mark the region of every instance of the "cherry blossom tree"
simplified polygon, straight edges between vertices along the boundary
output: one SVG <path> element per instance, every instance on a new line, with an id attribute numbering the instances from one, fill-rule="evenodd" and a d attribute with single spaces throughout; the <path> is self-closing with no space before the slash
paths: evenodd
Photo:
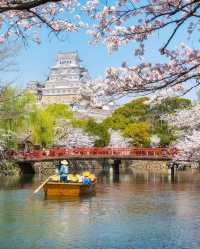
<path id="1" fill-rule="evenodd" d="M 58 34 L 62 31 L 69 31 L 67 32 L 77 31 L 80 26 L 79 16 L 74 14 L 72 18 L 69 13 L 73 13 L 78 6 L 80 6 L 79 2 L 75 0 L 29 0 L 31 1 L 23 0 L 0 0 L 0 29 L 1 27 L 0 43 L 2 43 L 10 37 L 22 38 L 26 43 L 27 39 L 31 39 L 37 42 L 41 42 L 37 31 L 45 26 L 47 27 L 56 34 Z"/>
<path id="2" fill-rule="evenodd" d="M 79 128 L 68 127 L 64 128 L 63 127 L 59 129 L 62 130 L 62 133 L 60 132 L 55 136 L 54 143 L 57 146 L 67 146 L 68 148 L 79 147 L 93 147 L 96 137 L 88 135 L 84 130 L 85 129 Z"/>
<path id="3" fill-rule="evenodd" d="M 152 147 L 156 147 L 159 146 L 160 142 L 160 140 L 159 136 L 155 134 L 156 135 L 152 135 L 150 138 L 150 144 Z"/>
<path id="4" fill-rule="evenodd" d="M 158 49 L 161 55 L 166 57 L 165 62 L 161 63 L 143 62 L 135 66 L 130 66 L 124 61 L 121 68 L 109 68 L 106 73 L 106 78 L 107 88 L 103 87 L 104 91 L 110 94 L 126 92 L 150 92 L 170 87 L 175 88 L 174 91 L 183 90 L 181 84 L 192 80 L 192 86 L 189 86 L 184 92 L 188 92 L 192 88 L 199 85 L 199 50 L 182 44 L 179 49 L 174 49 L 174 41 L 178 35 L 183 34 L 182 42 L 186 41 L 187 35 L 197 42 L 199 38 L 198 34 L 200 14 L 199 12 L 200 4 L 200 0 L 152 0 L 148 1 L 134 0 L 122 0 L 108 1 L 104 4 L 97 0 L 87 0 L 80 3 L 76 0 L 2 0 L 0 3 L 0 27 L 1 29 L 0 42 L 3 42 L 10 37 L 18 36 L 25 40 L 30 38 L 39 43 L 38 30 L 46 26 L 57 35 L 62 31 L 76 31 L 81 27 L 86 25 L 79 18 L 86 13 L 93 19 L 93 25 L 89 32 L 94 37 L 93 42 L 105 42 L 108 48 L 111 52 L 128 43 L 134 42 L 138 44 L 135 49 L 135 55 L 141 58 L 145 53 L 145 46 L 152 37 L 161 33 L 161 43 Z"/>
<path id="5" fill-rule="evenodd" d="M 97 0 L 90 0 L 81 2 L 81 4 L 76 0 L 33 0 L 29 1 L 25 0 L 2 0 L 0 3 L 0 25 L 1 29 L 0 42 L 3 42 L 11 36 L 15 36 L 20 37 L 25 40 L 30 38 L 39 43 L 38 30 L 46 26 L 57 35 L 62 31 L 76 31 L 85 24 L 79 18 L 86 13 L 93 19 L 94 24 L 89 33 L 94 37 L 93 42 L 105 42 L 108 48 L 111 52 L 128 43 L 133 42 L 138 44 L 135 49 L 135 55 L 141 58 L 145 52 L 145 45 L 152 37 L 160 32 L 162 37 L 160 46 L 157 47 L 161 55 L 166 56 L 165 63 L 161 63 L 143 62 L 135 66 L 130 66 L 124 61 L 121 68 L 109 68 L 106 73 L 106 78 L 107 88 L 103 87 L 104 91 L 110 94 L 126 92 L 150 92 L 170 87 L 175 88 L 173 91 L 182 90 L 182 84 L 188 81 L 192 81 L 193 85 L 189 87 L 184 91 L 186 92 L 199 85 L 199 50 L 182 44 L 179 49 L 172 49 L 173 43 L 180 32 L 184 34 L 183 39 L 183 43 L 186 39 L 187 34 L 198 42 L 198 35 L 200 12 L 199 14 L 200 1 L 194 0 L 152 0 L 148 1 L 134 0 L 122 0 L 108 1 L 104 4 Z"/>
<path id="6" fill-rule="evenodd" d="M 110 141 L 108 146 L 111 147 L 119 147 L 117 148 L 121 147 L 123 148 L 130 147 L 130 140 L 122 136 L 123 135 L 119 132 L 121 131 L 117 131 L 110 129 L 109 128 L 110 137 Z"/>
<path id="7" fill-rule="evenodd" d="M 181 35 L 182 37 L 182 42 L 185 42 L 188 35 L 193 41 L 193 46 L 198 43 L 199 35 L 198 35 L 200 20 L 200 1 L 196 0 L 152 0 L 148 1 L 134 0 L 119 0 L 115 1 L 108 1 L 106 6 L 98 5 L 99 8 L 91 9 L 90 15 L 96 22 L 90 32 L 93 37 L 93 43 L 102 42 L 106 43 L 109 51 L 112 52 L 129 43 L 139 44 L 135 49 L 135 55 L 142 59 L 145 54 L 145 45 L 156 35 L 160 35 L 160 45 L 155 45 L 161 56 L 165 57 L 162 64 L 160 58 L 158 63 L 148 62 L 142 61 L 139 65 L 133 66 L 129 66 L 127 62 L 123 62 L 121 68 L 109 68 L 106 73 L 105 86 L 102 87 L 108 94 L 138 92 L 153 92 L 160 89 L 171 88 L 175 91 L 181 91 L 182 94 L 199 85 L 199 79 L 200 53 L 198 49 L 191 48 L 183 43 L 176 50 L 176 38 Z M 189 82 L 193 83 L 184 90 L 182 84 Z"/>
<path id="8" fill-rule="evenodd" d="M 97 137 L 88 135 L 88 133 L 84 131 L 84 128 L 80 128 L 72 127 L 71 120 L 63 119 L 58 119 L 56 122 L 55 128 L 54 131 L 54 145 L 59 146 L 65 146 L 70 148 L 77 147 L 93 147 L 96 139 L 96 138 Z"/>
<path id="9" fill-rule="evenodd" d="M 177 134 L 178 138 L 174 146 L 180 150 L 179 157 L 189 159 L 193 159 L 200 160 L 200 130 L 199 132 L 200 126 L 200 104 L 196 104 L 192 108 L 179 111 L 174 115 L 169 115 L 162 118 L 166 119 L 171 125 L 171 126 L 175 127 L 178 129 Z"/>

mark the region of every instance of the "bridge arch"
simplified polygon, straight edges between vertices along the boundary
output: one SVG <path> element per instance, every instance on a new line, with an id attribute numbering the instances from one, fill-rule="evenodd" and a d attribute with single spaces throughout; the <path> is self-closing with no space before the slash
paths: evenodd
<path id="1" fill-rule="evenodd" d="M 18 164 L 20 168 L 22 174 L 35 174 L 36 172 L 35 168 L 34 167 L 34 163 L 30 162 L 18 162 Z"/>

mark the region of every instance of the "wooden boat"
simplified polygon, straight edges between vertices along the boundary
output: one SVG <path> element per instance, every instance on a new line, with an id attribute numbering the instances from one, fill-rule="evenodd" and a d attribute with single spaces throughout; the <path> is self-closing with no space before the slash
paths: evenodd
<path id="1" fill-rule="evenodd" d="M 80 183 L 71 183 L 56 182 L 50 181 L 46 183 L 43 188 L 46 197 L 76 197 L 88 194 L 94 193 L 96 183 L 92 183 L 91 185 L 87 185 Z"/>

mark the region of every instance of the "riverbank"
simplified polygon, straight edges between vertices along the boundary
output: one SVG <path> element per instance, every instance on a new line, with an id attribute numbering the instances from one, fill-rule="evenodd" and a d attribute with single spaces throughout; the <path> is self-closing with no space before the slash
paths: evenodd
<path id="1" fill-rule="evenodd" d="M 69 172 L 76 170 L 78 171 L 87 170 L 102 169 L 102 167 L 101 163 L 94 161 L 74 161 L 70 163 L 69 164 Z M 54 162 L 36 162 L 38 163 L 34 163 L 33 168 L 36 174 L 39 175 L 50 175 L 55 174 L 55 167 L 56 163 Z"/>
<path id="2" fill-rule="evenodd" d="M 16 163 L 12 161 L 6 160 L 2 160 L 0 163 L 0 176 L 16 176 L 26 174 L 24 175 L 30 174 L 34 174 L 40 176 L 45 175 L 43 176 L 47 176 L 55 174 L 55 168 L 56 162 L 46 162 L 26 163 L 20 165 L 20 166 Z M 103 167 L 97 162 L 92 161 L 88 162 L 84 162 L 80 161 L 81 162 L 73 161 L 69 166 L 69 170 L 71 171 L 75 169 L 79 171 L 80 170 L 91 169 L 89 170 L 96 169 L 100 169 Z"/>
<path id="3" fill-rule="evenodd" d="M 6 175 L 10 176 L 24 174 L 35 174 L 41 176 L 47 176 L 51 175 L 55 173 L 55 168 L 56 162 L 40 162 L 23 164 L 19 165 L 12 161 L 6 160 L 2 160 L 0 163 L 0 175 Z M 120 169 L 126 169 L 128 168 L 134 170 L 149 171 L 168 172 L 168 161 L 158 161 L 140 160 L 132 161 L 134 160 L 127 161 L 123 160 L 120 165 Z M 69 166 L 69 170 L 71 171 L 76 169 L 77 171 L 82 170 L 86 170 L 103 169 L 107 170 L 113 165 L 113 161 L 109 162 L 105 160 L 100 161 L 72 161 Z M 199 163 L 185 163 L 185 167 L 183 167 L 183 170 L 188 169 L 195 169 L 199 168 Z"/>

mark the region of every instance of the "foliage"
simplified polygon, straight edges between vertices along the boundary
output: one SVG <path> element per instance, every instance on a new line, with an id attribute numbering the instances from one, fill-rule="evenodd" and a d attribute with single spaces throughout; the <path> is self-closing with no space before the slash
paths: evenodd
<path id="1" fill-rule="evenodd" d="M 144 147 L 142 146 L 148 147 L 150 144 L 150 124 L 147 122 L 139 122 L 135 123 L 132 123 L 127 126 L 124 130 L 124 136 L 131 139 L 131 144 L 138 147 Z"/>
<path id="2" fill-rule="evenodd" d="M 157 102 L 153 105 L 151 109 L 151 113 L 158 113 L 167 114 L 171 114 L 176 112 L 176 110 L 185 109 L 191 107 L 191 100 L 189 99 L 177 97 L 168 97 L 164 99 L 162 99 L 161 103 L 157 103 Z"/>
<path id="3" fill-rule="evenodd" d="M 57 124 L 60 119 L 70 120 L 73 118 L 73 114 L 69 107 L 70 106 L 68 106 L 64 104 L 52 104 L 44 108 L 40 108 L 36 107 L 34 111 L 30 113 L 30 120 L 32 133 L 32 137 L 33 143 L 41 144 L 44 147 L 52 146 L 56 131 L 59 130 L 56 128 Z"/>
<path id="4" fill-rule="evenodd" d="M 93 39 L 93 43 L 101 42 L 106 44 L 110 52 L 118 50 L 120 46 L 135 42 L 135 55 L 142 59 L 149 49 L 145 49 L 145 45 L 160 32 L 162 40 L 159 41 L 155 49 L 159 54 L 159 61 L 142 62 L 135 66 L 130 66 L 124 61 L 121 68 L 111 68 L 107 70 L 107 76 L 106 80 L 107 86 L 101 89 L 110 93 L 125 92 L 150 92 L 164 88 L 172 87 L 176 93 L 182 88 L 181 84 L 188 81 L 192 82 L 188 90 L 199 85 L 199 59 L 200 55 L 198 47 L 193 49 L 193 44 L 198 44 L 199 40 L 198 32 L 199 24 L 199 1 L 187 0 L 174 1 L 176 0 L 133 1 L 135 2 L 117 0 L 113 1 L 106 1 L 105 4 L 100 1 L 92 1 L 88 0 L 79 2 L 68 0 L 57 0 L 53 1 L 43 0 L 38 0 L 26 1 L 28 0 L 14 1 L 5 0 L 0 2 L 0 25 L 1 29 L 0 42 L 2 43 L 9 37 L 20 37 L 25 42 L 30 38 L 39 44 L 40 40 L 38 33 L 40 29 L 44 27 L 48 28 L 57 35 L 64 33 L 61 31 L 70 32 L 77 31 L 82 27 L 89 27 L 89 33 Z M 182 42 L 189 42 L 187 36 L 192 37 L 192 48 L 183 43 L 180 48 L 176 48 L 177 43 L 175 38 L 179 31 L 182 35 Z M 86 12 L 90 19 L 86 24 L 83 21 Z M 164 63 L 160 63 L 162 56 Z"/>
<path id="5" fill-rule="evenodd" d="M 15 148 L 17 148 L 17 135 L 16 133 L 9 130 L 1 129 L 0 130 L 0 151 L 2 151 L 6 149 Z"/>
<path id="6" fill-rule="evenodd" d="M 40 144 L 44 147 L 51 146 L 53 142 L 55 126 L 57 121 L 62 118 L 71 120 L 73 118 L 73 114 L 69 107 L 63 104 L 53 104 L 46 107 L 40 107 L 36 105 L 36 99 L 30 92 L 26 92 L 18 94 L 17 89 L 10 87 L 6 87 L 1 92 L 0 113 L 1 123 L 0 121 L 1 134 L 0 136 L 4 147 L 11 148 L 16 148 L 19 141 L 19 137 L 25 137 L 31 134 L 31 139 L 34 144 Z"/>
<path id="7" fill-rule="evenodd" d="M 90 10 L 91 16 L 96 22 L 92 29 L 91 34 L 94 39 L 94 43 L 102 42 L 106 43 L 110 52 L 118 50 L 122 46 L 126 46 L 130 43 L 134 43 L 135 55 L 142 61 L 136 65 L 129 65 L 126 61 L 122 63 L 122 66 L 118 68 L 108 68 L 106 76 L 105 85 L 101 87 L 105 93 L 110 94 L 137 92 L 153 92 L 163 89 L 171 90 L 176 93 L 179 92 L 185 93 L 194 87 L 199 85 L 199 70 L 200 64 L 199 59 L 200 55 L 198 46 L 199 38 L 198 32 L 199 24 L 199 10 L 200 8 L 199 1 L 185 0 L 176 1 L 172 0 L 162 1 L 163 0 L 137 1 L 132 2 L 116 0 L 106 2 L 106 6 L 99 4 L 97 7 Z M 151 51 L 159 54 L 157 61 L 155 58 L 148 61 L 143 57 Z M 159 31 L 160 36 L 155 46 L 148 47 L 148 43 L 153 43 Z M 176 37 L 181 34 L 181 45 L 177 44 Z M 189 81 L 191 84 L 184 84 Z M 196 42 L 196 48 L 193 46 Z M 184 44 L 189 42 L 189 45 Z M 188 37 L 193 39 L 187 39 Z"/>
<path id="8" fill-rule="evenodd" d="M 71 121 L 73 127 L 76 128 L 85 128 L 87 126 L 88 120 L 89 119 L 83 119 L 73 118 Z"/>
<path id="9" fill-rule="evenodd" d="M 149 107 L 145 102 L 149 99 L 147 98 L 139 98 L 137 99 L 132 101 L 119 108 L 113 112 L 111 117 L 109 117 L 103 121 L 104 125 L 109 128 L 111 128 L 115 130 L 117 129 L 121 129 L 124 130 L 128 124 L 133 123 L 131 122 L 143 121 L 145 116 L 148 112 L 149 111 Z"/>
<path id="10" fill-rule="evenodd" d="M 175 130 L 170 127 L 167 122 L 159 119 L 160 120 L 154 120 L 152 128 L 152 134 L 156 134 L 160 139 L 160 145 L 162 146 L 166 146 L 170 145 L 170 143 L 174 141 L 176 138 L 175 134 L 176 134 Z"/>
<path id="11" fill-rule="evenodd" d="M 73 118 L 73 114 L 69 107 L 69 106 L 66 105 L 61 103 L 57 103 L 59 104 L 55 104 L 47 105 L 49 106 L 45 109 L 52 117 L 53 115 L 54 119 L 64 118 L 67 119 L 71 119 Z"/>
<path id="12" fill-rule="evenodd" d="M 163 99 L 161 103 L 156 103 L 151 107 L 150 111 L 150 115 L 152 116 L 151 120 L 152 126 L 152 132 L 153 134 L 157 134 L 160 139 L 160 145 L 164 146 L 168 146 L 171 142 L 175 141 L 176 137 L 176 130 L 169 126 L 168 122 L 162 120 L 162 116 L 165 115 L 169 114 L 173 114 L 178 110 L 186 109 L 191 107 L 191 100 L 183 98 L 171 97 L 172 98 L 167 97 L 169 98 Z"/>
<path id="13" fill-rule="evenodd" d="M 35 99 L 33 95 L 29 93 L 23 93 L 19 95 L 17 91 L 17 89 L 8 86 L 3 88 L 0 93 L 1 97 L 0 108 L 0 118 L 1 138 L 5 137 L 4 138 L 5 147 L 10 148 L 16 148 L 18 143 L 17 134 L 24 131 L 28 126 L 29 114 L 30 106 L 33 106 L 35 103 Z"/>
<path id="14" fill-rule="evenodd" d="M 135 66 L 129 65 L 125 60 L 120 68 L 108 68 L 105 79 L 94 93 L 102 96 L 122 93 L 139 92 L 154 92 L 163 89 L 172 90 L 173 93 L 186 93 L 194 87 L 199 86 L 200 69 L 200 54 L 198 45 L 199 39 L 199 14 L 200 6 L 199 1 L 187 0 L 174 1 L 176 0 L 124 1 L 120 0 L 108 1 L 104 4 L 100 1 L 84 1 L 80 3 L 76 1 L 66 0 L 60 1 L 36 0 L 26 1 L 28 0 L 13 1 L 5 0 L 0 2 L 0 25 L 1 31 L 0 40 L 0 44 L 10 37 L 22 38 L 24 42 L 31 37 L 33 41 L 40 43 L 37 30 L 45 26 L 58 35 L 63 31 L 71 32 L 76 31 L 81 27 L 86 25 L 79 21 L 80 17 L 77 13 L 82 13 L 83 9 L 94 21 L 88 20 L 91 26 L 89 32 L 93 38 L 94 43 L 101 42 L 106 43 L 110 52 L 117 50 L 122 46 L 132 43 L 136 44 L 135 49 L 135 56 L 142 60 Z M 168 144 L 170 141 L 166 139 L 171 132 L 167 124 L 159 121 L 160 114 L 173 113 L 176 109 L 174 105 L 171 110 L 166 110 L 150 109 L 147 115 L 133 115 L 132 119 L 124 113 L 118 114 L 108 119 L 101 125 L 101 129 L 105 131 L 109 127 L 116 129 L 125 130 L 131 124 L 146 122 L 150 123 L 152 132 L 158 132 L 163 138 L 161 143 Z M 7 119 L 1 123 L 5 130 L 19 130 L 20 124 L 24 124 L 25 117 L 21 114 L 17 111 L 5 113 Z M 152 51 L 152 49 L 145 49 L 146 44 L 156 37 L 159 31 L 161 38 L 154 47 L 159 56 L 154 56 L 153 60 L 147 61 L 143 57 L 147 51 Z M 193 120 L 196 120 L 194 108 L 186 110 L 187 114 L 178 114 L 182 123 L 186 124 L 184 118 L 186 116 Z M 198 131 L 196 121 L 191 123 L 190 131 L 193 135 L 192 138 L 194 141 Z M 178 48 L 177 44 L 176 37 L 181 32 L 182 42 Z M 190 43 L 191 47 L 185 44 L 185 42 Z M 5 108 L 11 109 L 8 104 Z M 12 113 L 15 119 L 11 120 Z M 188 137 L 188 141 L 191 149 L 191 144 Z M 159 61 L 155 61 L 157 57 Z"/>
<path id="15" fill-rule="evenodd" d="M 95 146 L 98 147 L 103 147 L 108 145 L 110 140 L 110 135 L 107 129 L 103 123 L 96 123 L 93 119 L 89 119 L 85 130 L 86 130 L 87 133 L 91 135 L 99 137 L 95 140 Z"/>
<path id="16" fill-rule="evenodd" d="M 6 130 L 17 131 L 23 128 L 25 124 L 24 123 L 26 120 L 28 112 L 28 106 L 34 103 L 35 99 L 33 95 L 29 93 L 26 93 L 18 95 L 17 90 L 11 87 L 7 87 L 1 91 L 1 100 L 2 100 L 0 104 L 0 114 L 1 122 L 0 126 Z"/>
<path id="17" fill-rule="evenodd" d="M 157 101 L 152 102 L 148 97 L 142 97 L 134 100 L 128 103 L 114 111 L 111 117 L 109 117 L 103 121 L 104 126 L 116 130 L 121 130 L 125 137 L 133 139 L 131 143 L 145 146 L 149 145 L 150 139 L 153 135 L 157 135 L 160 139 L 160 146 L 166 146 L 176 139 L 175 130 L 168 126 L 168 124 L 166 121 L 162 120 L 162 116 L 171 113 L 173 113 L 177 110 L 188 108 L 191 106 L 191 101 L 187 99 L 174 97 L 170 98 L 167 98 L 160 103 Z M 144 132 L 145 134 L 140 136 L 138 134 Z M 140 124 L 142 124 L 140 128 Z M 136 129 L 134 132 L 134 128 Z M 133 141 L 134 137 L 135 141 Z"/>
<path id="18" fill-rule="evenodd" d="M 161 115 L 171 114 L 178 110 L 188 108 L 192 105 L 188 99 L 174 98 L 169 98 L 161 103 L 156 102 L 152 103 L 149 98 L 145 97 L 136 99 L 115 110 L 111 116 L 106 119 L 101 123 L 97 123 L 92 119 L 79 119 L 75 117 L 69 107 L 63 104 L 54 104 L 44 107 L 36 105 L 36 100 L 32 94 L 25 92 L 19 95 L 16 89 L 8 87 L 1 91 L 1 99 L 3 100 L 0 104 L 0 116 L 1 120 L 0 125 L 1 133 L 0 131 L 1 147 L 16 148 L 20 135 L 31 135 L 32 144 L 39 144 L 45 147 L 52 146 L 56 138 L 63 137 L 64 141 L 68 133 L 72 136 L 73 130 L 78 142 L 79 137 L 84 145 L 84 139 L 86 144 L 93 144 L 93 137 L 95 141 L 93 146 L 109 146 L 110 138 L 109 128 L 119 132 L 114 134 L 114 138 L 119 138 L 112 141 L 120 141 L 124 144 L 128 144 L 130 140 L 133 146 L 149 146 L 151 137 L 155 135 L 159 137 L 161 146 L 166 146 L 176 139 L 174 128 L 168 125 L 167 121 L 161 119 Z M 120 138 L 120 134 L 124 135 L 124 139 Z M 69 133 L 69 128 L 73 128 Z M 86 133 L 92 137 L 87 137 Z M 58 133 L 62 133 L 60 137 Z"/>
<path id="19" fill-rule="evenodd" d="M 44 147 L 46 147 L 52 145 L 53 137 L 53 126 L 54 120 L 52 116 L 45 110 L 38 109 L 31 113 L 30 114 L 30 120 L 32 136 L 32 141 L 33 139 L 34 144 L 40 144 Z"/>
<path id="20" fill-rule="evenodd" d="M 115 113 L 118 114 L 120 114 L 124 116 L 130 120 L 135 121 L 142 118 L 145 114 L 146 115 L 149 110 L 149 105 L 146 103 L 149 99 L 146 97 L 141 97 L 143 98 L 138 98 L 132 101 L 117 109 Z"/>
<path id="21" fill-rule="evenodd" d="M 179 110 L 176 114 L 170 115 L 164 117 L 171 127 L 178 130 L 179 131 L 177 134 L 178 139 L 175 141 L 174 145 L 179 149 L 181 153 L 178 156 L 179 158 L 184 159 L 190 159 L 199 160 L 200 158 L 200 131 L 199 133 L 200 125 L 200 104 L 197 104 L 188 109 Z"/>

